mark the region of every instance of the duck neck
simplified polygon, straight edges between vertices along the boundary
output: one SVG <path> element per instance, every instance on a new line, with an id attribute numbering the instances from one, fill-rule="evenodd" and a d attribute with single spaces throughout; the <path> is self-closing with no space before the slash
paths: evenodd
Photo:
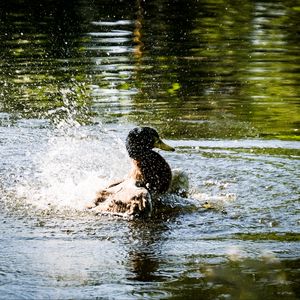
<path id="1" fill-rule="evenodd" d="M 146 148 L 139 149 L 137 146 L 136 148 L 130 149 L 128 151 L 129 157 L 134 160 L 139 161 L 141 161 L 146 157 L 150 155 L 154 152 L 154 151 L 150 149 L 144 149 Z"/>

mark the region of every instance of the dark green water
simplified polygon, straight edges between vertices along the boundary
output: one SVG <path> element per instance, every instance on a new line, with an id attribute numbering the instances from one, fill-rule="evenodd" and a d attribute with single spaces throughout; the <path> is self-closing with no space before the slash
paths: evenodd
<path id="1" fill-rule="evenodd" d="M 0 299 L 261 299 L 299 299 L 299 262 L 300 94 L 300 1 L 87 1 L 5 1 L 0 2 L 0 293 Z M 97 216 L 83 209 L 84 205 L 106 181 L 126 174 L 130 166 L 123 143 L 128 131 L 136 125 L 153 126 L 176 149 L 176 153 L 161 153 L 173 168 L 185 169 L 190 181 L 189 199 L 166 195 L 173 208 L 145 221 L 132 221 L 110 216 Z"/>

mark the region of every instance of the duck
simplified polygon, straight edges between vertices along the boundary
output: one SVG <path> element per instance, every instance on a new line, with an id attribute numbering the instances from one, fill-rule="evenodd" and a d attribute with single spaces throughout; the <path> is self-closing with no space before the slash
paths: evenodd
<path id="1" fill-rule="evenodd" d="M 167 193 L 171 185 L 172 179 L 172 172 L 170 167 L 166 160 L 157 152 L 153 149 L 160 149 L 166 151 L 175 151 L 175 149 L 162 141 L 158 133 L 154 128 L 148 127 L 137 127 L 129 131 L 125 144 L 132 166 L 130 171 L 124 179 L 116 181 L 110 184 L 105 188 L 97 192 L 96 196 L 92 202 L 87 208 L 92 209 L 98 213 L 124 214 L 129 216 L 138 217 L 150 217 L 153 209 L 153 201 L 163 194 Z"/>

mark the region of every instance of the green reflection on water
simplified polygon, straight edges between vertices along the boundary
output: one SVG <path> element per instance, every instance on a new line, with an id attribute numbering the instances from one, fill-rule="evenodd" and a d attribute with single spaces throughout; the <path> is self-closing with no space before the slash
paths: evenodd
<path id="1" fill-rule="evenodd" d="M 216 138 L 221 139 L 254 137 L 299 140 L 300 120 L 299 30 L 300 10 L 292 1 L 253 1 L 205 0 L 173 1 L 169 0 L 145 1 L 110 1 L 47 1 L 37 4 L 33 1 L 1 1 L 0 23 L 0 112 L 8 112 L 11 117 L 49 119 L 56 125 L 67 121 L 71 126 L 97 122 L 126 122 L 155 126 L 163 136 L 176 139 Z M 158 280 L 157 289 L 143 293 L 150 297 L 160 295 L 175 299 L 193 297 L 208 299 L 295 299 L 297 294 L 299 260 L 280 263 L 275 260 L 265 259 L 245 260 L 232 258 L 219 265 L 202 264 L 194 261 L 187 263 L 186 271 L 174 274 L 167 267 L 166 276 L 160 273 L 159 264 L 142 255 L 134 259 L 133 263 L 141 272 L 141 280 Z M 233 159 L 239 152 L 253 155 L 288 156 L 290 160 L 299 158 L 298 149 L 264 148 L 225 148 L 225 152 L 200 149 L 202 157 Z M 265 241 L 281 243 L 292 243 L 300 241 L 297 233 L 246 233 L 228 237 L 234 241 Z M 145 268 L 151 273 L 149 278 L 145 277 Z"/>
<path id="2" fill-rule="evenodd" d="M 228 1 L 189 1 L 184 7 L 181 2 L 157 1 L 150 3 L 140 3 L 133 8 L 107 11 L 107 5 L 93 4 L 97 12 L 88 9 L 88 0 L 71 5 L 60 4 L 61 11 L 51 4 L 45 5 L 42 15 L 36 5 L 14 7 L 8 5 L 1 26 L 5 34 L 1 36 L 1 73 L 1 110 L 32 117 L 47 116 L 47 111 L 66 106 L 60 91 L 68 88 L 78 122 L 93 120 L 94 113 L 104 120 L 116 122 L 127 120 L 135 123 L 156 126 L 168 137 L 201 138 L 226 138 L 259 137 L 299 140 L 299 61 L 298 57 L 299 43 L 296 33 L 298 27 L 297 18 L 299 14 L 297 6 L 291 7 L 289 1 L 280 1 L 275 3 L 246 1 L 239 3 Z M 117 12 L 120 20 L 133 20 L 124 22 L 112 22 L 109 12 Z M 96 86 L 99 90 L 96 95 L 93 90 Z M 97 20 L 111 21 L 105 23 Z"/>
<path id="3" fill-rule="evenodd" d="M 197 269 L 195 262 L 187 262 L 187 271 L 178 274 L 176 279 L 169 282 L 161 283 L 158 288 L 158 291 L 164 292 L 168 299 L 232 299 L 255 300 L 266 298 L 267 299 L 297 299 L 297 294 L 299 291 L 297 284 L 296 274 L 289 272 L 292 265 L 299 266 L 299 260 L 280 262 L 271 254 L 267 252 L 264 256 L 258 259 L 243 259 L 236 254 L 232 254 L 226 263 L 211 265 L 199 263 Z M 141 295 L 147 288 L 141 290 Z M 190 258 L 191 260 L 196 258 Z M 294 282 L 294 284 L 289 283 Z"/>

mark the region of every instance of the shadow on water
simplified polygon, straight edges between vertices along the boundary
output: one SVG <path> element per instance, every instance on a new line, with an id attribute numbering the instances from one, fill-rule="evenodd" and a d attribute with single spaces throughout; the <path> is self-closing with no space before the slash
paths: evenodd
<path id="1" fill-rule="evenodd" d="M 129 224 L 129 230 L 127 238 L 129 242 L 127 246 L 128 258 L 128 267 L 132 274 L 127 278 L 130 280 L 135 280 L 141 282 L 148 282 L 163 281 L 164 277 L 163 274 L 159 274 L 159 270 L 160 266 L 163 262 L 163 256 L 161 252 L 161 245 L 163 242 L 164 236 L 169 230 L 168 226 L 162 221 L 157 222 L 151 221 L 149 222 L 137 220 Z"/>

